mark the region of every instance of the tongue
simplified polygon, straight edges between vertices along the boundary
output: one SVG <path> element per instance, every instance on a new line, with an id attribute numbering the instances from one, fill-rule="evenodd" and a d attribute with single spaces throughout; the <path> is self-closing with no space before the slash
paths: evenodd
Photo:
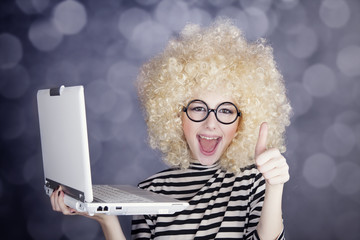
<path id="1" fill-rule="evenodd" d="M 212 152 L 215 148 L 217 144 L 217 140 L 216 139 L 212 140 L 208 140 L 206 139 L 200 138 L 200 144 L 202 149 L 206 152 Z"/>

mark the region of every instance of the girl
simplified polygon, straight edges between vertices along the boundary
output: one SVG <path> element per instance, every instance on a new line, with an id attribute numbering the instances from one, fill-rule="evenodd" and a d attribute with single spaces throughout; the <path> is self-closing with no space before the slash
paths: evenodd
<path id="1" fill-rule="evenodd" d="M 286 93 L 282 77 L 277 68 L 273 58 L 272 48 L 262 40 L 252 43 L 247 42 L 239 29 L 228 20 L 219 19 L 208 28 L 201 28 L 196 25 L 187 25 L 178 37 L 170 41 L 163 52 L 142 66 L 138 79 L 138 93 L 145 112 L 145 117 L 148 128 L 150 146 L 163 152 L 164 161 L 170 165 L 169 169 L 156 174 L 139 184 L 141 188 L 189 202 L 189 207 L 183 211 L 172 215 L 133 216 L 132 235 L 136 239 L 284 239 L 284 228 L 282 219 L 281 202 L 284 184 L 289 178 L 288 164 L 281 153 L 285 151 L 284 139 L 285 127 L 289 125 L 289 116 L 291 109 Z M 124 237 L 116 216 L 97 215 L 93 217 L 101 224 L 106 239 L 119 239 Z M 63 192 L 59 188 L 51 197 L 53 209 L 68 214 L 81 214 L 63 205 Z"/>

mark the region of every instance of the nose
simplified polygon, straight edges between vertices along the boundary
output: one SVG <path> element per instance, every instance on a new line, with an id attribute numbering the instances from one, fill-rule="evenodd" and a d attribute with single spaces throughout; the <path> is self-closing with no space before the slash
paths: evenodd
<path id="1" fill-rule="evenodd" d="M 210 109 L 208 117 L 205 120 L 206 127 L 210 129 L 215 129 L 217 124 L 218 124 L 218 122 L 215 115 L 215 111 L 214 109 Z M 212 113 L 214 114 L 211 114 Z"/>

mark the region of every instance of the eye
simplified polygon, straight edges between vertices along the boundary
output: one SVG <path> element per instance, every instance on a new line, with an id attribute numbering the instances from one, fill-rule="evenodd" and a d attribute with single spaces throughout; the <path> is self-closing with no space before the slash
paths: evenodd
<path id="1" fill-rule="evenodd" d="M 226 108 L 222 108 L 218 110 L 219 113 L 226 114 L 232 114 L 235 112 L 233 111 L 235 110 Z"/>
<path id="2" fill-rule="evenodd" d="M 206 108 L 199 106 L 195 107 L 193 107 L 189 110 L 196 112 L 206 112 Z"/>

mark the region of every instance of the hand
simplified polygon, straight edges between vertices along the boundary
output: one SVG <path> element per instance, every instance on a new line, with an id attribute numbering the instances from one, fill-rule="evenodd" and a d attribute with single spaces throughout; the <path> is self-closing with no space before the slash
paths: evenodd
<path id="1" fill-rule="evenodd" d="M 54 190 L 50 197 L 51 204 L 54 211 L 61 212 L 65 215 L 80 215 L 99 221 L 106 217 L 105 214 L 96 214 L 93 216 L 88 215 L 88 214 L 83 212 L 79 212 L 65 205 L 64 200 L 64 193 L 61 188 L 61 186 L 58 187 L 58 188 Z"/>
<path id="2" fill-rule="evenodd" d="M 61 186 L 53 191 L 50 197 L 51 204 L 54 211 L 62 212 L 65 215 L 81 215 L 95 220 L 99 222 L 104 233 L 105 238 L 108 240 L 114 240 L 112 239 L 121 240 L 126 240 L 121 227 L 120 223 L 116 215 L 96 214 L 91 216 L 84 212 L 79 212 L 65 205 L 64 200 L 64 193 L 61 189 Z"/>
<path id="3" fill-rule="evenodd" d="M 61 186 L 58 186 L 53 192 L 50 197 L 51 204 L 54 211 L 61 212 L 65 215 L 73 215 L 77 213 L 77 211 L 65 205 L 64 200 L 64 193 L 61 188 Z"/>
<path id="4" fill-rule="evenodd" d="M 258 169 L 262 174 L 266 181 L 267 185 L 282 185 L 289 180 L 290 176 L 289 175 L 289 167 L 284 156 L 280 152 L 278 148 L 267 149 L 266 146 L 268 130 L 268 124 L 265 122 L 263 122 L 260 127 L 259 134 L 255 149 L 255 161 Z"/>

